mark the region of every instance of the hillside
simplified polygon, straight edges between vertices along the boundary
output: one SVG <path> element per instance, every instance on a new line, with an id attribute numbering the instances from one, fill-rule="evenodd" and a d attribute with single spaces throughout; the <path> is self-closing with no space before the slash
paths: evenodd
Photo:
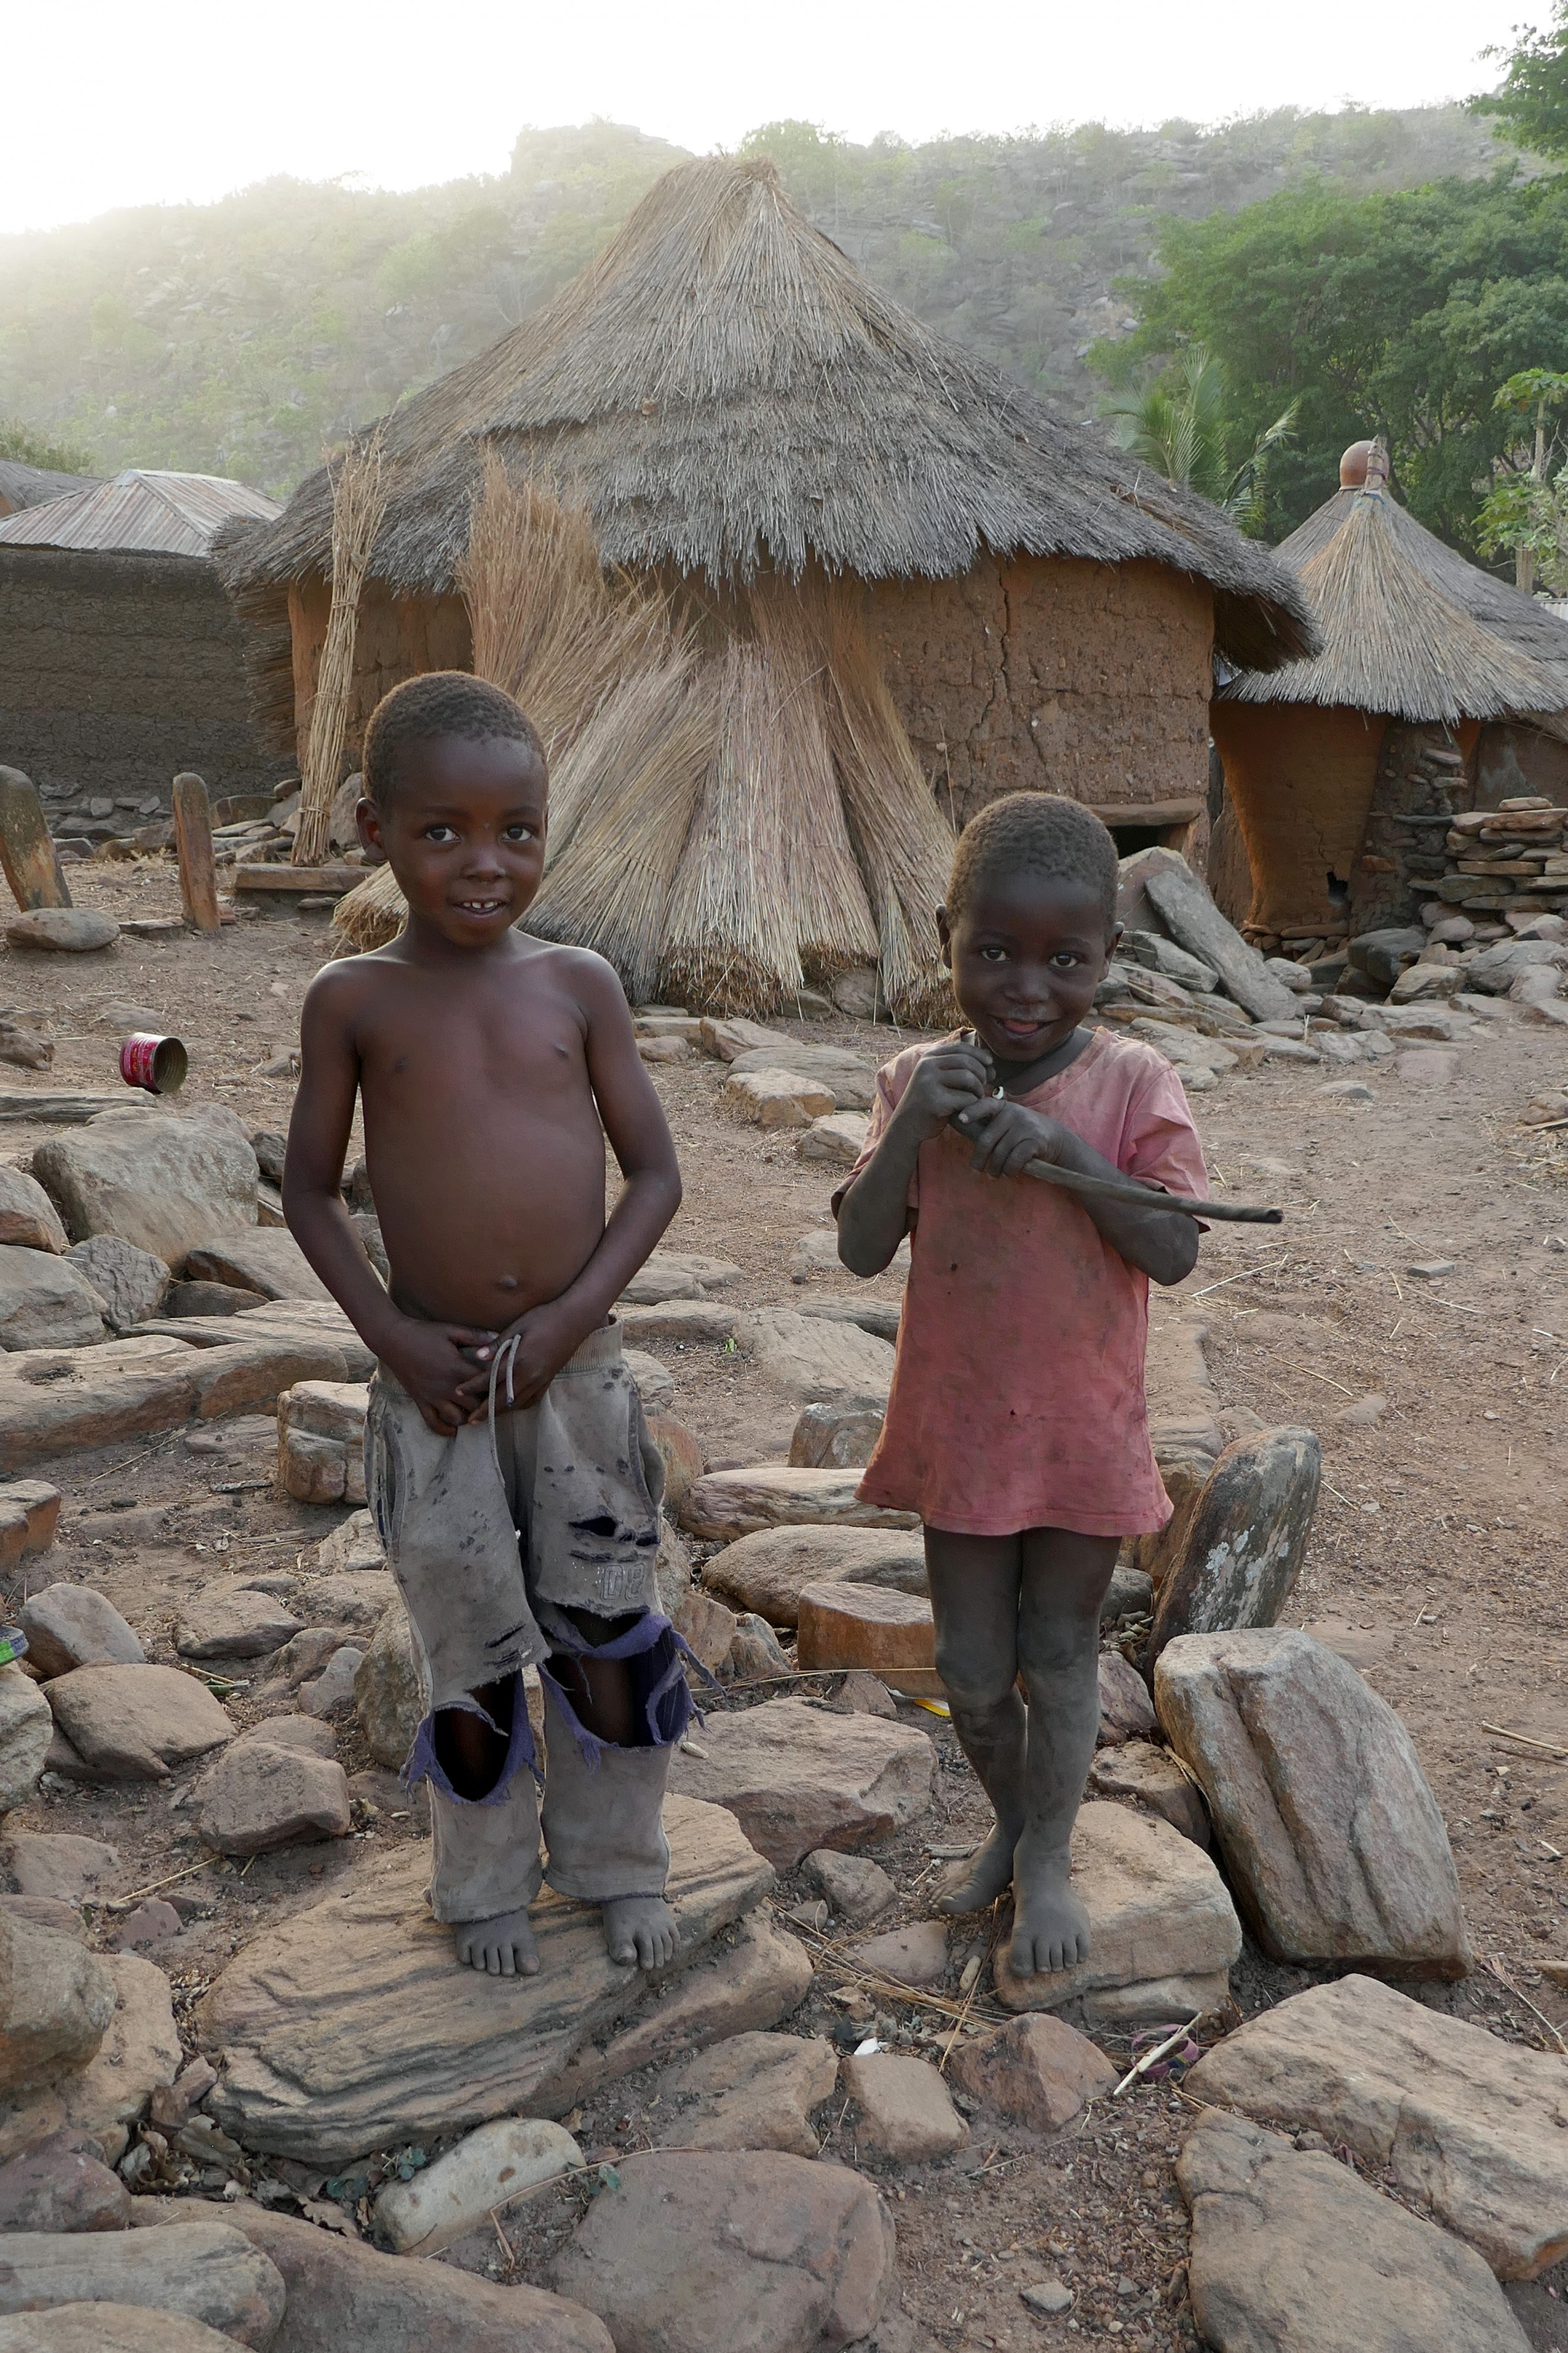
<path id="1" fill-rule="evenodd" d="M 0 413 L 87 448 L 104 472 L 134 463 L 229 473 L 282 494 L 346 431 L 498 338 L 580 267 L 680 150 L 631 129 L 600 122 L 577 129 L 523 132 L 507 174 L 394 195 L 276 179 L 207 206 L 139 208 L 50 232 L 0 238 Z M 1082 413 L 1093 397 L 1082 358 L 1093 338 L 1119 329 L 1112 278 L 1147 266 L 1162 216 L 1229 211 L 1311 176 L 1354 193 L 1487 174 L 1508 150 L 1458 108 L 1309 116 L 1289 109 L 1207 131 L 1179 121 L 1142 133 L 1089 126 L 1026 136 L 850 146 L 798 123 L 768 125 L 744 143 L 775 157 L 795 196 L 882 285 L 931 323 Z"/>

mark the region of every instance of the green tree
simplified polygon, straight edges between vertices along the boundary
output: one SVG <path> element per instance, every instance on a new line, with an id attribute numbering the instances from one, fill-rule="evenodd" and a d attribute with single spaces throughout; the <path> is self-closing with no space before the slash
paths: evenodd
<path id="1" fill-rule="evenodd" d="M 1122 387 L 1152 363 L 1165 364 L 1188 343 L 1202 343 L 1225 366 L 1238 438 L 1256 443 L 1290 399 L 1300 399 L 1297 439 L 1272 458 L 1265 489 L 1266 532 L 1275 539 L 1295 526 L 1333 489 L 1342 448 L 1371 432 L 1387 438 L 1397 490 L 1423 522 L 1454 544 L 1473 545 L 1479 498 L 1518 427 L 1493 402 L 1495 387 L 1547 352 L 1568 350 L 1568 174 L 1521 184 L 1502 171 L 1487 181 L 1443 180 L 1425 188 L 1357 197 L 1318 185 L 1196 222 L 1173 217 L 1159 226 L 1160 278 L 1121 278 L 1116 289 L 1139 316 L 1131 335 L 1091 349 L 1090 363 Z"/>
<path id="2" fill-rule="evenodd" d="M 1244 438 L 1237 434 L 1224 367 L 1202 343 L 1194 343 L 1165 372 L 1103 401 L 1100 412 L 1111 419 L 1117 444 L 1175 485 L 1191 488 L 1233 515 L 1242 528 L 1258 533 L 1264 527 L 1266 477 L 1271 455 L 1294 438 L 1300 397 L 1294 398 L 1237 463 L 1236 450 Z"/>
<path id="3" fill-rule="evenodd" d="M 1515 28 L 1521 35 L 1511 50 L 1491 47 L 1480 54 L 1507 60 L 1507 70 L 1500 89 L 1470 100 L 1472 113 L 1496 118 L 1522 148 L 1549 158 L 1568 157 L 1568 0 L 1558 0 L 1552 29 Z"/>
<path id="4" fill-rule="evenodd" d="M 1521 451 L 1509 450 L 1497 461 L 1495 480 L 1478 513 L 1477 543 L 1484 554 L 1513 554 L 1517 586 L 1525 594 L 1532 593 L 1538 562 L 1547 585 L 1560 594 L 1568 555 L 1568 536 L 1563 506 L 1565 474 L 1561 470 L 1554 481 L 1548 477 L 1549 456 L 1554 454 L 1555 432 L 1549 433 L 1548 417 L 1568 399 L 1568 375 L 1538 367 L 1519 372 L 1496 392 L 1493 406 L 1532 421 L 1531 438 Z"/>
<path id="5" fill-rule="evenodd" d="M 94 461 L 89 450 L 74 443 L 50 441 L 16 418 L 0 418 L 0 459 L 17 462 L 47 471 L 89 475 L 94 471 Z"/>

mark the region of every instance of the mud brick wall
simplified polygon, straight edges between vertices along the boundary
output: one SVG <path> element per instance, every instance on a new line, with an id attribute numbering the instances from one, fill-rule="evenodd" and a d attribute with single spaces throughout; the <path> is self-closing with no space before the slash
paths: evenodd
<path id="1" fill-rule="evenodd" d="M 431 597 L 397 596 L 374 581 L 363 593 L 357 628 L 345 760 L 357 766 L 365 726 L 381 697 L 406 678 L 439 670 L 469 670 L 472 663 L 471 635 L 466 607 L 458 595 Z M 291 632 L 298 758 L 303 763 L 330 610 L 330 588 L 323 580 L 309 580 L 289 589 L 289 609 Z"/>
<path id="2" fill-rule="evenodd" d="M 0 551 L 0 763 L 21 768 L 50 797 L 159 793 L 166 806 L 173 776 L 187 768 L 201 774 L 215 796 L 265 789 L 289 771 L 289 761 L 263 751 L 256 739 L 243 656 L 244 638 L 210 563 L 198 559 L 17 547 Z"/>
<path id="3" fill-rule="evenodd" d="M 1208 706 L 1212 690 L 1213 604 L 1205 585 L 1152 563 L 1102 565 L 1078 559 L 984 559 L 961 580 L 883 582 L 868 588 L 867 617 L 897 707 L 942 805 L 961 823 L 989 800 L 1019 788 L 1059 790 L 1100 808 L 1205 798 L 1208 786 Z"/>

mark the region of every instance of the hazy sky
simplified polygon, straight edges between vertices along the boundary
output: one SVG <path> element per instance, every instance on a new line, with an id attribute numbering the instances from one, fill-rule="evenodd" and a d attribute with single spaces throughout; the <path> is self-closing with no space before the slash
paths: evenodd
<path id="1" fill-rule="evenodd" d="M 795 115 L 863 140 L 886 128 L 910 137 L 1095 120 L 1148 125 L 1179 115 L 1207 123 L 1270 106 L 1408 105 L 1466 95 L 1498 78 L 1478 53 L 1521 19 L 1549 17 L 1549 0 L 1316 0 L 1310 9 L 1236 0 L 1140 0 L 1067 7 L 1058 1 L 795 0 L 782 8 L 701 0 L 583 0 L 542 9 L 526 0 L 263 0 L 243 10 L 217 0 L 58 0 L 16 12 L 5 40 L 6 116 L 0 140 L 0 230 L 48 226 L 128 204 L 208 199 L 279 171 L 319 179 L 353 172 L 398 188 L 504 166 L 518 129 L 609 116 L 700 151 L 731 142 L 762 121 Z"/>

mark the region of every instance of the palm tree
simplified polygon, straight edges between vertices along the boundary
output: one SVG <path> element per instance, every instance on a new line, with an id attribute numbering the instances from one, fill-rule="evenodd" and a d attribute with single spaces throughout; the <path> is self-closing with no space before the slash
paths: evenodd
<path id="1" fill-rule="evenodd" d="M 1112 419 L 1117 444 L 1175 485 L 1190 488 L 1225 510 L 1244 531 L 1258 533 L 1263 523 L 1265 475 L 1269 453 L 1294 436 L 1300 397 L 1292 400 L 1237 468 L 1230 465 L 1235 428 L 1228 412 L 1228 388 L 1223 365 L 1200 342 L 1187 346 L 1174 368 L 1136 388 L 1110 396 L 1100 412 Z"/>

